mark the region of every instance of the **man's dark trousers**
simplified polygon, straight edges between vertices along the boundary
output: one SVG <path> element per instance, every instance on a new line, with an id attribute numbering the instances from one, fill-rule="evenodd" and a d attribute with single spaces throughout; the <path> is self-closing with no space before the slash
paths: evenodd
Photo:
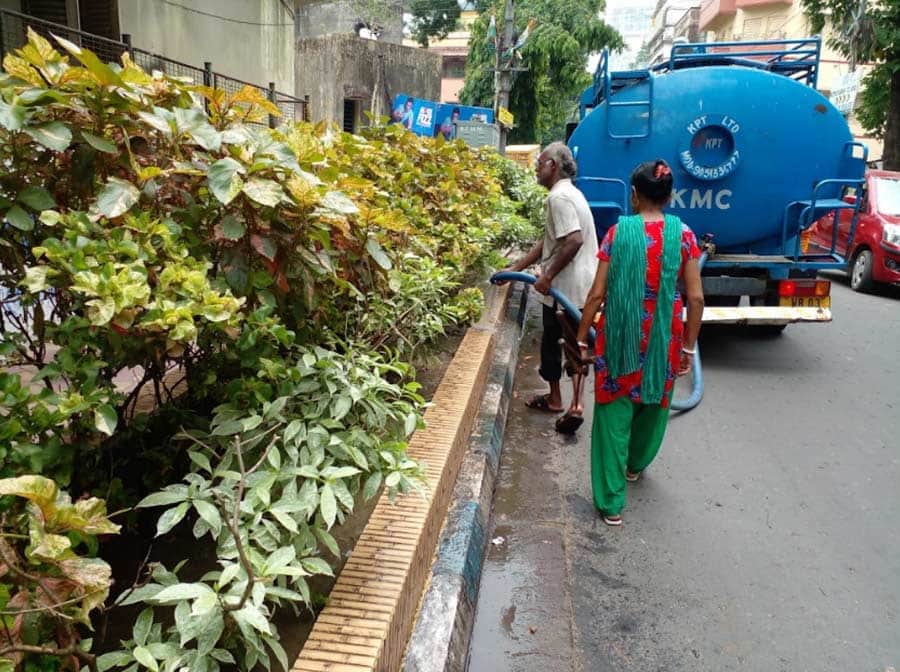
<path id="1" fill-rule="evenodd" d="M 559 340 L 563 338 L 563 331 L 556 313 L 560 309 L 554 301 L 554 306 L 543 305 L 542 319 L 543 331 L 541 345 L 541 359 L 539 371 L 541 378 L 548 382 L 558 382 L 562 376 L 562 348 Z M 578 324 L 568 313 L 564 313 L 566 319 L 572 327 L 573 332 L 577 331 Z M 570 375 L 575 371 L 567 361 L 566 370 Z"/>

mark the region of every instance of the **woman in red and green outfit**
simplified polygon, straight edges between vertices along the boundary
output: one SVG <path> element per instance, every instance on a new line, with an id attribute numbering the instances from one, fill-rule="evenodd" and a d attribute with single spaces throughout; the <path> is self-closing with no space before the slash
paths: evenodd
<path id="1" fill-rule="evenodd" d="M 662 214 L 672 195 L 673 181 L 671 170 L 664 160 L 640 164 L 631 176 L 631 207 L 635 215 L 621 218 L 607 233 L 600 247 L 598 270 L 585 304 L 577 335 L 583 358 L 595 364 L 595 403 L 592 433 L 591 475 L 594 503 L 607 525 L 622 525 L 621 511 L 625 504 L 626 482 L 636 482 L 658 452 L 664 436 L 675 378 L 690 372 L 704 305 L 698 260 L 701 254 L 694 233 L 676 217 Z M 587 334 L 596 317 L 596 339 L 593 359 L 587 354 Z M 687 324 L 681 322 L 684 302 L 677 281 L 683 282 L 687 308 Z"/>

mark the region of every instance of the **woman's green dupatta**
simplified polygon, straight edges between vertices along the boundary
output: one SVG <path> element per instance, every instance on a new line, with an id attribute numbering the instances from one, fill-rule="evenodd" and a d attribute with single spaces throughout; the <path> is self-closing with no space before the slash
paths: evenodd
<path id="1" fill-rule="evenodd" d="M 612 246 L 605 312 L 606 362 L 611 376 L 615 378 L 635 372 L 643 366 L 640 359 L 641 326 L 645 293 L 647 266 L 647 241 L 643 217 L 636 215 L 619 218 Z M 682 224 L 679 218 L 667 214 L 664 219 L 662 268 L 660 283 L 643 371 L 641 387 L 641 402 L 651 404 L 660 403 L 664 393 L 676 280 L 681 263 Z"/>

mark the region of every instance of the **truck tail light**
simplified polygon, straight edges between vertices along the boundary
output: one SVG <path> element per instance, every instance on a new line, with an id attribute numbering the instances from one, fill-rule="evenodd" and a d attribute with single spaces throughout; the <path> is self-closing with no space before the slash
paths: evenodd
<path id="1" fill-rule="evenodd" d="M 830 292 L 831 282 L 824 280 L 784 280 L 779 282 L 779 287 L 778 289 L 780 297 L 823 297 L 830 296 Z"/>

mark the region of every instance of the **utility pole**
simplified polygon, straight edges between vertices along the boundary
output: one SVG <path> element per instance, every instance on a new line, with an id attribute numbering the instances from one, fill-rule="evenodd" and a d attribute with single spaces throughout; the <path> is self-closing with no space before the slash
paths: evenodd
<path id="1" fill-rule="evenodd" d="M 512 0 L 506 0 L 504 15 L 504 24 L 502 38 L 496 52 L 495 77 L 495 119 L 501 108 L 508 109 L 509 105 L 509 96 L 512 85 L 513 71 L 512 64 L 513 58 L 504 59 L 504 54 L 507 50 L 511 50 L 514 45 L 514 8 Z M 500 131 L 499 154 L 505 155 L 507 135 L 507 127 L 500 123 Z"/>

